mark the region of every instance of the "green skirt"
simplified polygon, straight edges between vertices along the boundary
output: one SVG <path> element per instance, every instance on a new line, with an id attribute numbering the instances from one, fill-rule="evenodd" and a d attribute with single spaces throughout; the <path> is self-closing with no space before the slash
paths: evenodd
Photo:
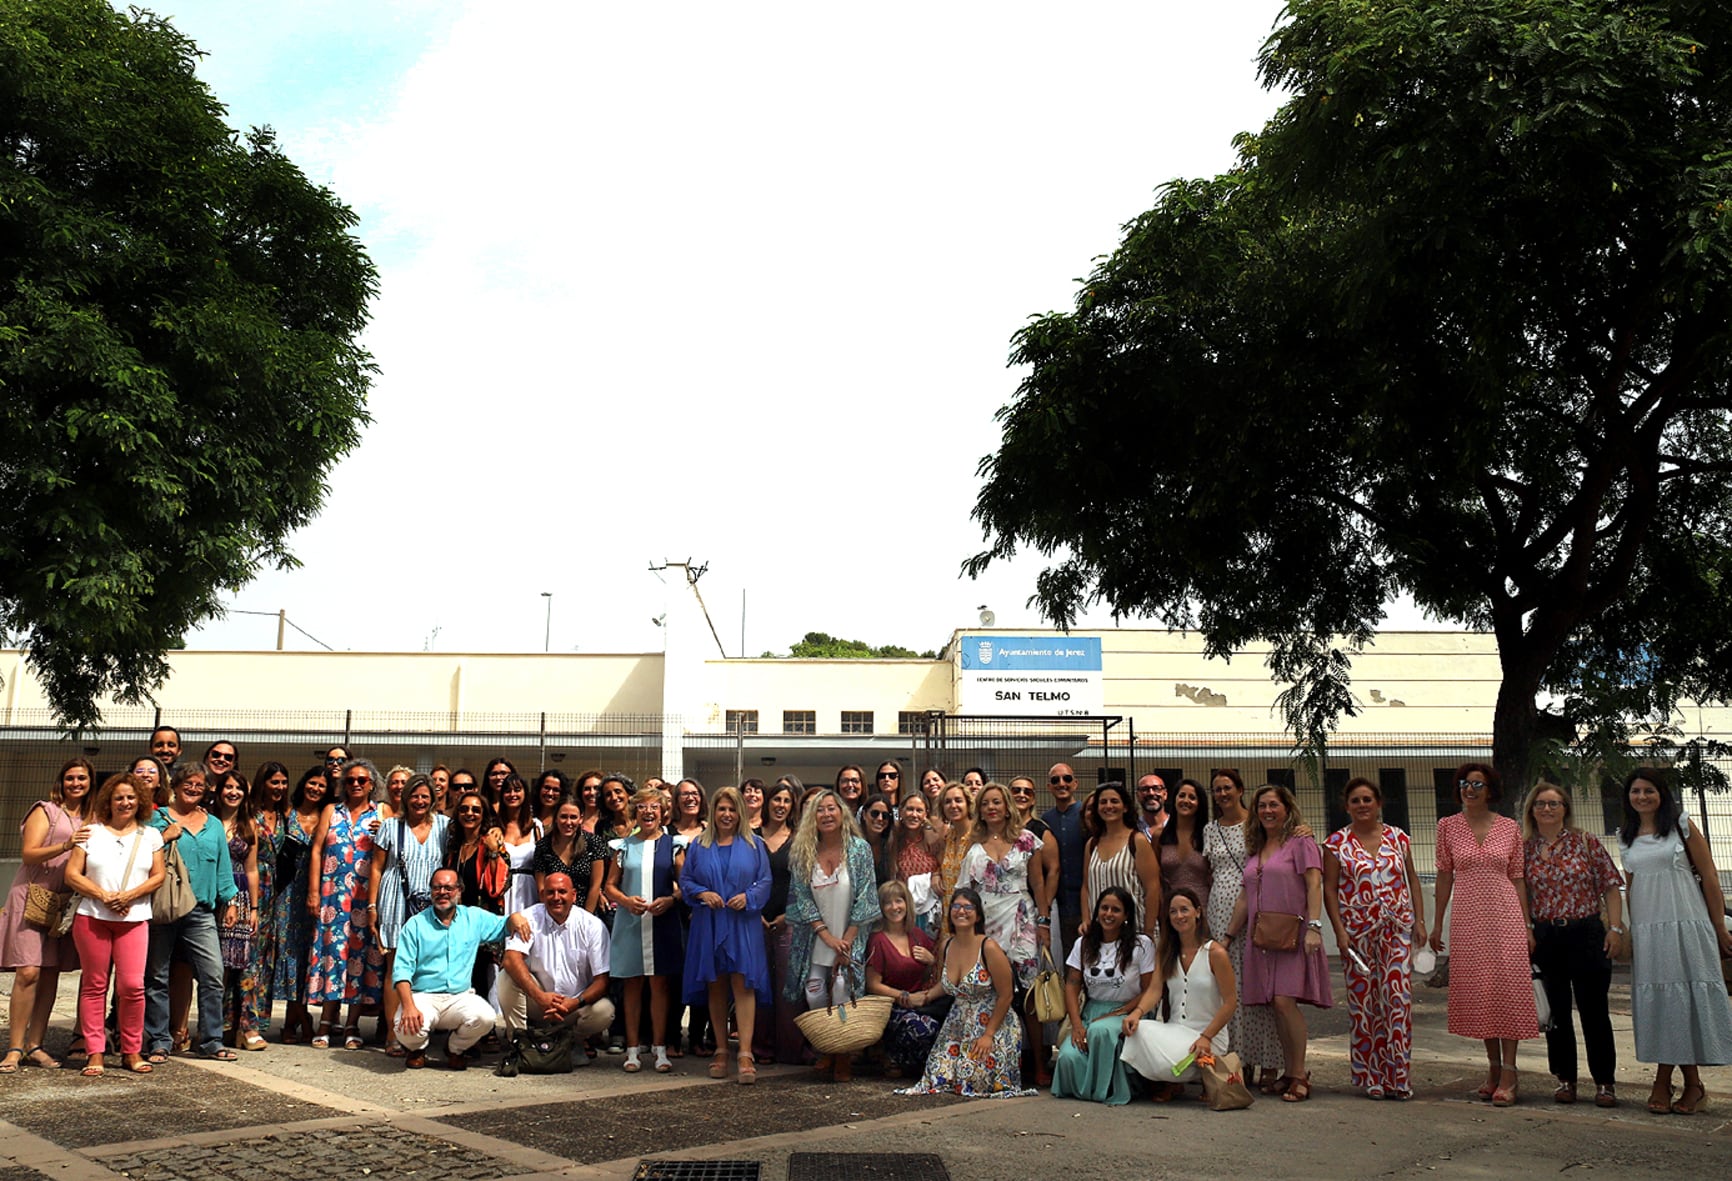
<path id="1" fill-rule="evenodd" d="M 1087 1025 L 1087 1051 L 1078 1050 L 1068 1034 L 1061 1041 L 1055 1063 L 1051 1092 L 1054 1097 L 1070 1097 L 1113 1105 L 1123 1105 L 1129 1102 L 1131 1094 L 1127 1073 L 1120 1057 L 1123 1042 L 1123 1015 L 1104 1016 L 1120 1006 L 1116 1002 L 1088 1000 L 1083 1004 L 1082 1015 Z"/>

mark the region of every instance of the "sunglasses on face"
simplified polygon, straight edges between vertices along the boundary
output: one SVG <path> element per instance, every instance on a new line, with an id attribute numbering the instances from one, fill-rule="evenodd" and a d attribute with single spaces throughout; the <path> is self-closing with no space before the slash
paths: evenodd
<path id="1" fill-rule="evenodd" d="M 877 809 L 871 809 L 866 814 L 869 819 L 883 820 L 888 818 L 889 814 L 887 810 Z"/>
<path id="2" fill-rule="evenodd" d="M 1460 790 L 1467 790 L 1478 791 L 1487 789 L 1488 784 L 1482 780 L 1478 780 L 1460 779 L 1457 785 Z"/>
<path id="3" fill-rule="evenodd" d="M 345 785 L 351 786 L 358 785 L 369 785 L 371 781 L 369 777 L 363 775 L 361 776 L 346 776 L 343 781 Z"/>
<path id="4" fill-rule="evenodd" d="M 1054 775 L 1049 780 L 1050 785 L 1068 784 L 1074 782 L 1074 775 Z"/>
<path id="5" fill-rule="evenodd" d="M 222 752 L 212 751 L 209 757 L 210 761 L 214 762 L 216 761 L 233 762 L 236 756 L 231 752 Z"/>
<path id="6" fill-rule="evenodd" d="M 895 771 L 882 771 L 878 773 L 878 779 L 899 779 L 899 772 Z"/>

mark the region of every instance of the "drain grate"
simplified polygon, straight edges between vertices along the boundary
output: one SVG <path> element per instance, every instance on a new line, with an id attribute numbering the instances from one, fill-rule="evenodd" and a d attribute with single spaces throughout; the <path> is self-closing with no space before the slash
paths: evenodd
<path id="1" fill-rule="evenodd" d="M 940 1157 L 932 1154 L 818 1153 L 795 1153 L 790 1155 L 788 1165 L 788 1181 L 925 1181 L 949 1181 L 949 1175 Z"/>
<path id="2" fill-rule="evenodd" d="M 718 1160 L 659 1160 L 643 1159 L 633 1175 L 634 1181 L 760 1181 L 760 1163 L 753 1161 Z"/>

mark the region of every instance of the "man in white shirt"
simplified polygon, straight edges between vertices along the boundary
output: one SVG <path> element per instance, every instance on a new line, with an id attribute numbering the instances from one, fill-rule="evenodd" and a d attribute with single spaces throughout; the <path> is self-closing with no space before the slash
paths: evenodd
<path id="1" fill-rule="evenodd" d="M 508 1030 L 514 1032 L 528 1028 L 530 1021 L 571 1027 L 579 1041 L 606 1031 L 612 1020 L 615 1006 L 607 996 L 610 966 L 610 940 L 602 921 L 577 905 L 573 880 L 562 872 L 546 875 L 540 894 L 542 902 L 522 912 L 530 927 L 529 939 L 507 938 L 502 973 L 498 981 L 499 999 Z M 587 1065 L 587 1055 L 573 1054 L 573 1066 Z"/>

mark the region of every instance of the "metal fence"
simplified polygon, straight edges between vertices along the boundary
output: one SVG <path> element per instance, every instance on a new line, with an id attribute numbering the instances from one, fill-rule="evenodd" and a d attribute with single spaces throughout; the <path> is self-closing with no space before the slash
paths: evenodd
<path id="1" fill-rule="evenodd" d="M 337 743 L 386 769 L 398 763 L 424 772 L 436 764 L 479 772 L 491 757 L 508 757 L 526 776 L 544 768 L 622 770 L 640 780 L 650 774 L 691 775 L 711 787 L 754 775 L 767 779 L 792 772 L 808 782 L 832 782 L 840 764 L 860 764 L 870 774 L 880 762 L 895 761 L 903 770 L 902 784 L 913 785 L 929 766 L 956 780 L 971 766 L 1002 782 L 1023 774 L 1036 780 L 1041 810 L 1050 805 L 1047 770 L 1058 761 L 1071 764 L 1085 788 L 1112 779 L 1132 784 L 1150 771 L 1161 775 L 1171 790 L 1187 776 L 1205 785 L 1217 769 L 1234 769 L 1250 787 L 1276 781 L 1293 788 L 1306 819 L 1321 833 L 1343 825 L 1340 792 L 1349 778 L 1362 775 L 1381 785 L 1386 820 L 1412 833 L 1421 872 L 1433 871 L 1431 838 L 1438 817 L 1455 810 L 1454 769 L 1465 760 L 1490 760 L 1490 738 L 1399 733 L 1337 738 L 1320 763 L 1304 760 L 1281 734 L 1138 734 L 1129 717 L 1029 718 L 928 714 L 905 717 L 901 734 L 824 734 L 690 733 L 663 715 L 475 714 L 341 710 L 269 713 L 247 710 L 176 711 L 185 755 L 197 758 L 219 738 L 235 743 L 244 775 L 268 760 L 281 761 L 297 776 Z M 18 825 L 31 802 L 43 797 L 63 762 L 80 753 L 91 759 L 100 776 L 131 767 L 160 719 L 154 710 L 113 711 L 101 731 L 68 736 L 47 713 L 0 728 L 0 860 L 18 857 Z M 1718 848 L 1732 847 L 1732 795 L 1698 792 L 1686 804 Z M 1621 813 L 1615 786 L 1602 785 L 1589 794 L 1578 788 L 1577 814 L 1583 825 L 1605 837 L 1615 831 Z M 1500 806 L 1513 812 L 1521 792 L 1511 789 Z M 665 749 L 670 733 L 681 749 Z M 1719 768 L 1732 775 L 1732 759 Z"/>

